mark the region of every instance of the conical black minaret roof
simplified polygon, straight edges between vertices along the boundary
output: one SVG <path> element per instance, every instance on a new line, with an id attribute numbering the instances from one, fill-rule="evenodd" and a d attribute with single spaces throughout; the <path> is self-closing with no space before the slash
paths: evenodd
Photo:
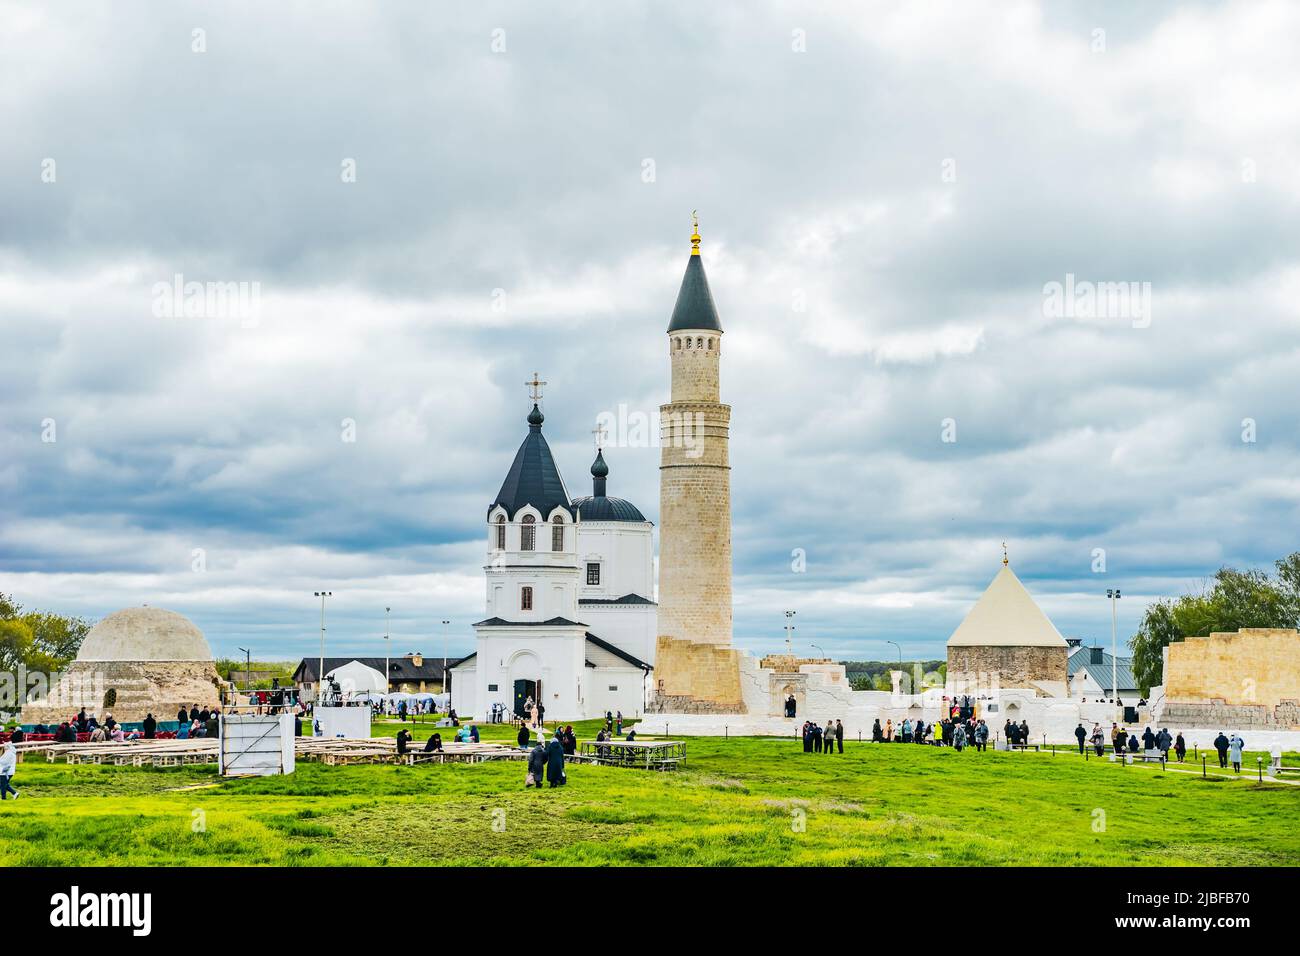
<path id="1" fill-rule="evenodd" d="M 494 502 L 489 507 L 489 512 L 498 506 L 505 508 L 510 520 L 514 520 L 516 513 L 527 504 L 540 511 L 544 519 L 557 506 L 563 507 L 572 514 L 573 510 L 566 488 L 541 429 L 545 417 L 535 403 L 528 417 L 529 433 L 519 448 L 509 471 Z"/>
<path id="2" fill-rule="evenodd" d="M 669 333 L 681 330 L 694 329 L 722 331 L 718 315 L 697 247 L 690 255 L 668 329 Z"/>

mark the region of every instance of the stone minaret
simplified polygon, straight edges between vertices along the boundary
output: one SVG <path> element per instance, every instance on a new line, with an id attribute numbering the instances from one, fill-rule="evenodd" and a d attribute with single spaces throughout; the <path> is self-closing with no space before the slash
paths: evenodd
<path id="1" fill-rule="evenodd" d="M 730 646 L 732 638 L 732 569 L 728 438 L 731 407 L 720 402 L 720 362 L 722 331 L 702 264 L 697 222 L 691 253 L 668 329 L 672 400 L 661 407 L 661 473 L 658 635 L 654 676 L 662 710 L 741 710 L 738 670 Z"/>

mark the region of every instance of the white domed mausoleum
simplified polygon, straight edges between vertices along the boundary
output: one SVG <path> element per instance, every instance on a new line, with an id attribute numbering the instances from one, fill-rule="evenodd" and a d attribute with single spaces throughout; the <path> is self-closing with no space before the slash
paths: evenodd
<path id="1" fill-rule="evenodd" d="M 121 722 L 140 721 L 149 711 L 160 721 L 174 720 L 180 706 L 214 707 L 220 703 L 220 680 L 206 638 L 196 625 L 181 614 L 160 608 L 141 607 L 120 610 L 105 617 L 89 631 L 74 662 L 57 679 L 48 696 L 25 703 L 22 713 L 24 723 L 49 723 L 67 720 L 81 708 L 102 718 L 107 711 Z"/>

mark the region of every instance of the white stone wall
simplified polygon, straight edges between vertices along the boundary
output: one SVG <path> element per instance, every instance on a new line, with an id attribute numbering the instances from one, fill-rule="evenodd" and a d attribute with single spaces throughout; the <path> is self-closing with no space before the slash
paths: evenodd
<path id="1" fill-rule="evenodd" d="M 657 616 L 655 605 L 581 605 L 578 612 L 580 620 L 588 625 L 588 631 L 653 666 L 655 657 Z"/>
<path id="2" fill-rule="evenodd" d="M 619 598 L 631 593 L 650 599 L 654 596 L 653 527 L 650 522 L 584 521 L 579 522 L 577 533 L 577 563 L 581 567 L 578 598 Z M 588 561 L 601 564 L 601 583 L 594 586 L 586 584 L 586 568 Z"/>

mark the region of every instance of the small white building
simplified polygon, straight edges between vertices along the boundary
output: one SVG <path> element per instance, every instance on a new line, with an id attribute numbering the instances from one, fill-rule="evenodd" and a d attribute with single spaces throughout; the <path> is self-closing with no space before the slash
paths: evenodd
<path id="1" fill-rule="evenodd" d="M 451 668 L 452 705 L 463 716 L 485 717 L 495 703 L 520 714 L 531 699 L 543 705 L 547 720 L 576 720 L 616 711 L 631 716 L 643 714 L 656 641 L 656 607 L 653 601 L 653 526 L 632 503 L 606 495 L 608 468 L 599 449 L 592 467 L 593 495 L 571 500 L 542 431 L 543 415 L 536 403 L 528 417 L 529 431 L 487 515 L 486 618 L 475 624 L 476 650 Z"/>

